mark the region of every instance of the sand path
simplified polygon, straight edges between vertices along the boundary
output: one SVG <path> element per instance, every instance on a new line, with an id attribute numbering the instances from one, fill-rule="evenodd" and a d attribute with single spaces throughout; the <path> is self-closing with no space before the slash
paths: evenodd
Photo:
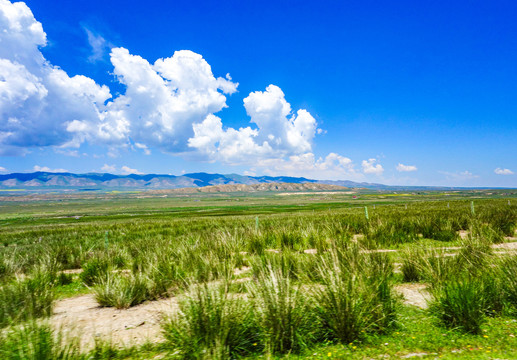
<path id="1" fill-rule="evenodd" d="M 64 299 L 56 302 L 53 315 L 50 320 L 54 329 L 59 330 L 66 336 L 80 336 L 81 348 L 85 350 L 91 349 L 94 345 L 96 340 L 109 341 L 118 346 L 129 347 L 149 342 L 159 342 L 164 340 L 161 331 L 160 322 L 165 314 L 177 311 L 178 307 L 176 298 L 172 298 L 146 302 L 137 306 L 128 309 L 120 310 L 108 307 L 100 307 L 96 301 L 93 294 L 88 294 L 80 296 Z"/>

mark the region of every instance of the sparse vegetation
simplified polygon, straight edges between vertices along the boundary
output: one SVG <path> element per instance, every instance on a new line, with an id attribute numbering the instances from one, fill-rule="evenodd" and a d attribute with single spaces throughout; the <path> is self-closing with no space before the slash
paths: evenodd
<path id="1" fill-rule="evenodd" d="M 470 201 L 458 197 L 436 202 L 438 194 L 430 193 L 433 201 L 412 202 L 406 210 L 407 197 L 382 199 L 383 194 L 365 194 L 359 203 L 348 195 L 320 197 L 313 202 L 314 195 L 295 196 L 287 199 L 259 194 L 254 197 L 238 195 L 196 197 L 195 201 L 180 199 L 135 200 L 125 197 L 113 198 L 102 208 L 97 205 L 98 200 L 75 200 L 58 204 L 67 211 L 81 214 L 80 218 L 56 218 L 53 202 L 35 203 L 21 215 L 14 206 L 0 206 L 0 238 L 0 311 L 1 341 L 0 350 L 1 358 L 138 358 L 138 352 L 177 358 L 228 359 L 260 356 L 281 357 L 285 355 L 302 357 L 318 353 L 321 358 L 336 352 L 342 357 L 371 357 L 380 353 L 440 352 L 444 349 L 486 343 L 484 335 L 499 331 L 493 327 L 509 321 L 507 338 L 517 330 L 517 260 L 504 246 L 514 234 L 517 222 L 517 206 L 508 204 L 506 199 L 477 199 L 475 215 L 470 212 Z M 179 298 L 179 311 L 171 313 L 162 324 L 165 344 L 124 351 L 102 343 L 86 355 L 75 343 L 68 347 L 56 340 L 54 330 L 40 322 L 51 314 L 57 296 L 71 296 L 75 287 L 94 294 L 100 306 L 124 309 L 149 301 L 172 296 Z M 394 286 L 407 283 L 424 283 L 431 295 L 429 310 L 419 310 L 403 304 Z M 417 328 L 422 337 L 437 337 L 424 343 L 403 340 L 397 335 Z M 501 345 L 505 358 L 517 356 L 505 342 L 493 340 L 491 347 Z M 455 345 L 444 345 L 441 336 L 454 337 Z M 373 203 L 378 206 L 369 209 L 369 220 L 365 217 L 364 206 Z M 391 351 L 388 345 L 395 341 L 400 345 Z"/>

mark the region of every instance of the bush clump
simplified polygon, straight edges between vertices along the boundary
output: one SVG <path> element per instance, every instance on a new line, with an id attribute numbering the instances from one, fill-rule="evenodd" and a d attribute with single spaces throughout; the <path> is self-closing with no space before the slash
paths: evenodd
<path id="1" fill-rule="evenodd" d="M 53 307 L 54 299 L 53 293 L 51 288 L 53 281 L 48 274 L 38 272 L 31 278 L 23 280 L 19 280 L 11 284 L 7 284 L 0 288 L 0 327 L 4 327 L 10 324 L 51 315 Z"/>
<path id="2" fill-rule="evenodd" d="M 260 348 L 257 324 L 251 304 L 247 301 L 231 295 L 228 291 L 230 283 L 225 283 L 214 285 L 203 284 L 191 286 L 185 297 L 179 302 L 180 311 L 166 320 L 163 325 L 164 335 L 171 347 L 185 359 L 232 359 L 257 352 Z"/>

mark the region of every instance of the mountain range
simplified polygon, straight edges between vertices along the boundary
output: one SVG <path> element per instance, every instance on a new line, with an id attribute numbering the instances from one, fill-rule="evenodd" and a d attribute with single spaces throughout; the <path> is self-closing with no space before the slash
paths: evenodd
<path id="1" fill-rule="evenodd" d="M 0 189 L 49 190 L 71 189 L 78 190 L 102 190 L 113 189 L 136 190 L 193 188 L 220 185 L 235 185 L 239 184 L 250 185 L 268 183 L 290 183 L 301 184 L 308 183 L 334 185 L 352 188 L 363 188 L 381 190 L 387 190 L 418 189 L 422 190 L 453 189 L 449 187 L 410 186 L 392 186 L 375 183 L 357 182 L 346 180 L 317 180 L 301 177 L 275 176 L 252 176 L 233 174 L 223 174 L 191 173 L 178 176 L 165 174 L 140 174 L 118 175 L 106 173 L 93 173 L 77 174 L 66 172 L 59 173 L 53 172 L 34 172 L 32 173 L 14 173 L 0 175 Z"/>

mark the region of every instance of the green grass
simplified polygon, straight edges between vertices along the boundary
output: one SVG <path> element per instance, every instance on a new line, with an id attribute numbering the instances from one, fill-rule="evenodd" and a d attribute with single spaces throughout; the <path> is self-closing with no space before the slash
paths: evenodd
<path id="1" fill-rule="evenodd" d="M 0 287 L 0 328 L 5 326 L 22 322 L 42 317 L 46 317 L 50 315 L 52 311 L 54 300 L 54 295 L 49 284 L 53 281 L 50 277 L 42 273 L 38 273 L 34 276 L 24 280 L 18 280 Z"/>
<path id="2" fill-rule="evenodd" d="M 0 202 L 0 322 L 5 334 L 14 334 L 32 321 L 50 315 L 54 299 L 94 292 L 100 305 L 123 309 L 165 296 L 179 296 L 182 311 L 165 322 L 166 344 L 119 350 L 109 344 L 99 344 L 89 358 L 145 358 L 159 355 L 168 358 L 304 357 L 319 358 L 374 358 L 386 354 L 395 357 L 411 353 L 425 352 L 430 357 L 487 357 L 513 358 L 516 352 L 509 345 L 517 334 L 517 263 L 513 257 L 501 257 L 490 248 L 514 232 L 517 222 L 517 200 L 508 205 L 508 191 L 458 191 L 449 195 L 438 192 L 407 194 L 359 192 L 359 200 L 345 194 L 280 196 L 264 193 L 247 196 L 240 194 L 195 195 L 187 197 L 137 199 L 141 194 L 87 194 L 76 199 L 53 198 L 42 202 Z M 435 298 L 430 311 L 422 311 L 401 305 L 393 289 L 394 282 L 426 282 Z M 57 358 L 62 345 L 50 342 L 47 330 L 34 328 L 34 340 L 20 332 L 19 338 Z M 79 349 L 71 349 L 62 356 L 80 358 Z M 471 196 L 476 196 L 476 215 L 470 213 Z M 66 275 L 62 271 L 68 269 L 84 269 L 80 274 Z M 397 249 L 391 253 L 368 253 L 376 249 Z M 401 263 L 401 274 L 393 274 L 394 262 Z M 233 274 L 245 265 L 252 268 L 244 274 Z M 459 230 L 470 231 L 466 240 L 458 237 Z M 443 246 L 457 246 L 461 249 L 443 250 Z M 364 205 L 369 209 L 369 220 L 364 215 Z M 14 336 L 3 341 L 14 344 Z"/>
<path id="3" fill-rule="evenodd" d="M 263 346 L 260 342 L 259 329 L 253 308 L 249 302 L 242 301 L 228 292 L 230 283 L 208 285 L 192 285 L 180 302 L 180 309 L 178 313 L 172 315 L 164 322 L 163 331 L 171 352 L 185 359 L 230 359 L 247 355 L 260 350 Z"/>

